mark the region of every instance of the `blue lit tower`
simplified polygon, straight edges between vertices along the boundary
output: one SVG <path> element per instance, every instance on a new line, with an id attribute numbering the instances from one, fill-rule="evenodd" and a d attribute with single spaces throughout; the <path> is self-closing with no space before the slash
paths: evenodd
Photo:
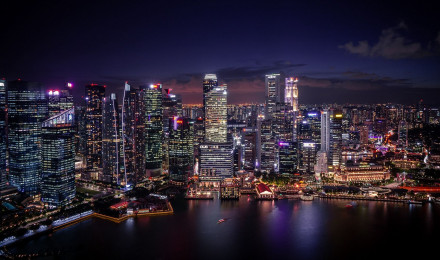
<path id="1" fill-rule="evenodd" d="M 10 184 L 18 188 L 18 190 L 28 195 L 36 195 L 39 191 L 41 179 L 41 125 L 47 114 L 47 102 L 45 98 L 45 94 L 40 84 L 19 80 L 9 82 L 7 91 L 8 123 L 9 176 Z"/>
<path id="2" fill-rule="evenodd" d="M 43 203 L 47 203 L 49 206 L 56 207 L 68 204 L 74 199 L 76 190 L 75 187 L 75 155 L 74 136 L 75 132 L 74 123 L 74 107 L 53 116 L 43 122 L 42 127 L 42 172 L 41 199 Z"/>
<path id="3" fill-rule="evenodd" d="M 6 81 L 2 79 L 0 79 L 0 190 L 6 187 L 7 186 L 6 169 L 6 144 L 7 140 L 6 133 Z"/>

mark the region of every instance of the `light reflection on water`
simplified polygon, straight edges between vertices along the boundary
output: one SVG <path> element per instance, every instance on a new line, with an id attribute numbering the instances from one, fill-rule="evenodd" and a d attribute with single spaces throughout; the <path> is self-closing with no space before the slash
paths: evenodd
<path id="1" fill-rule="evenodd" d="M 393 203 L 358 201 L 356 206 L 347 209 L 345 205 L 351 201 L 337 200 L 316 200 L 309 202 L 296 200 L 258 201 L 245 195 L 238 201 L 191 201 L 179 200 L 173 201 L 174 215 L 164 216 L 134 218 L 118 224 L 98 219 L 90 220 L 57 232 L 50 236 L 44 236 L 17 246 L 11 250 L 18 252 L 34 252 L 39 249 L 61 248 L 65 250 L 63 258 L 72 259 L 92 257 L 114 259 L 138 258 L 144 256 L 153 259 L 266 259 L 290 257 L 297 259 L 353 259 L 377 257 L 377 253 L 382 250 L 381 256 L 400 257 L 407 259 L 412 251 L 388 249 L 402 248 L 402 244 L 411 243 L 411 248 L 435 247 L 437 235 L 440 234 L 440 204 L 412 205 Z M 419 258 L 430 251 L 416 250 Z M 228 218 L 223 224 L 216 223 L 222 218 Z"/>

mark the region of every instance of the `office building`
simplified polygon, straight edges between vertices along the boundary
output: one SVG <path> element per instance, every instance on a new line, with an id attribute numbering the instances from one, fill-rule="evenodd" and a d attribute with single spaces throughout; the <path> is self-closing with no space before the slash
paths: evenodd
<path id="1" fill-rule="evenodd" d="M 169 175 L 171 180 L 177 182 L 181 182 L 186 183 L 189 177 L 193 175 L 194 160 L 193 135 L 193 129 L 192 122 L 187 118 L 177 117 L 169 118 L 169 126 L 171 126 L 169 130 L 169 144 L 168 148 L 169 168 Z"/>
<path id="2" fill-rule="evenodd" d="M 47 114 L 47 102 L 44 91 L 39 83 L 28 82 L 20 80 L 16 80 L 8 83 L 7 96 L 8 143 L 9 157 L 9 178 L 10 184 L 18 188 L 19 191 L 29 195 L 36 195 L 39 191 L 41 180 L 41 125 Z"/>
<path id="3" fill-rule="evenodd" d="M 6 187 L 7 186 L 6 155 L 7 142 L 6 127 L 6 82 L 4 79 L 0 79 L 0 190 Z"/>
<path id="4" fill-rule="evenodd" d="M 145 125 L 145 167 L 147 176 L 158 175 L 162 174 L 162 168 L 163 152 L 162 148 L 163 136 L 163 120 L 162 97 L 162 84 L 152 84 L 143 88 L 144 92 L 143 96 L 145 113 L 144 121 Z"/>
<path id="5" fill-rule="evenodd" d="M 41 196 L 42 202 L 52 207 L 57 207 L 68 204 L 75 198 L 75 159 L 74 136 L 75 131 L 74 126 L 74 107 L 51 117 L 43 122 L 42 127 L 42 173 Z"/>

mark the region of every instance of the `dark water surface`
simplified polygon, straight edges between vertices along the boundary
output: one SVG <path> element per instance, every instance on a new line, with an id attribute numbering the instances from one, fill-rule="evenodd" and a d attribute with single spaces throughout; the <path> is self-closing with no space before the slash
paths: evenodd
<path id="1" fill-rule="evenodd" d="M 178 198 L 172 202 L 175 211 L 175 215 L 150 217 L 141 217 L 118 224 L 99 219 L 92 219 L 56 232 L 49 236 L 43 236 L 10 249 L 14 252 L 36 252 L 40 250 L 62 249 L 61 259 L 386 259 L 421 259 L 428 256 L 432 259 L 436 259 L 440 253 L 440 204 L 410 205 L 401 203 L 359 202 L 357 206 L 352 208 L 344 207 L 350 201 L 324 200 L 316 199 L 310 202 L 289 200 L 271 201 L 257 201 L 250 197 L 243 197 L 238 201 L 186 201 Z M 225 223 L 217 224 L 220 218 L 229 218 Z"/>

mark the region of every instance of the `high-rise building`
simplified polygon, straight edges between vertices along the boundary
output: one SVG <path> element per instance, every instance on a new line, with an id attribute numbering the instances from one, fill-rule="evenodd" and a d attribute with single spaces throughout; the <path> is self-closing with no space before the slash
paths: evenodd
<path id="1" fill-rule="evenodd" d="M 147 177 L 146 175 L 145 164 L 146 146 L 145 138 L 146 134 L 145 127 L 145 119 L 146 121 L 145 112 L 145 105 L 144 101 L 145 91 L 145 87 L 141 87 L 136 90 L 135 118 L 135 152 L 135 178 L 136 182 L 141 181 Z"/>
<path id="2" fill-rule="evenodd" d="M 284 89 L 282 84 L 281 83 L 280 78 L 280 74 L 270 74 L 265 76 L 265 86 L 266 94 L 265 92 L 266 109 L 265 113 L 266 119 L 270 119 L 272 118 L 276 108 L 275 107 L 277 103 L 281 103 L 284 102 Z"/>
<path id="3" fill-rule="evenodd" d="M 169 145 L 168 149 L 169 155 L 169 171 L 170 179 L 174 181 L 181 182 L 187 182 L 188 178 L 193 175 L 194 160 L 193 135 L 193 128 L 192 123 L 188 118 L 175 117 L 169 119 Z"/>
<path id="4" fill-rule="evenodd" d="M 244 170 L 250 171 L 254 171 L 257 166 L 256 164 L 257 162 L 257 138 L 258 134 L 256 129 L 252 128 L 243 128 L 242 134 L 243 140 L 242 148 L 243 154 L 243 166 Z"/>
<path id="5" fill-rule="evenodd" d="M 218 86 L 216 74 L 206 74 L 203 84 L 204 94 L 204 111 L 205 143 L 227 143 L 227 85 Z"/>
<path id="6" fill-rule="evenodd" d="M 173 126 L 169 124 L 170 118 L 172 119 L 175 117 L 182 117 L 182 100 L 180 96 L 172 93 L 171 92 L 172 89 L 165 89 L 165 93 L 163 95 L 163 148 L 162 146 L 163 152 L 163 170 L 168 172 L 169 168 L 169 139 L 170 129 Z"/>
<path id="7" fill-rule="evenodd" d="M 125 185 L 126 181 L 123 160 L 123 145 L 121 135 L 120 121 L 117 98 L 115 93 L 111 93 L 111 95 L 103 99 L 102 134 L 102 153 L 103 171 L 100 180 L 110 183 Z"/>
<path id="8" fill-rule="evenodd" d="M 42 202 L 54 207 L 65 205 L 71 202 L 75 196 L 75 170 L 74 123 L 74 107 L 51 117 L 43 122 L 42 127 L 42 173 L 41 196 Z"/>
<path id="9" fill-rule="evenodd" d="M 339 167 L 342 161 L 342 120 L 343 116 L 342 112 L 337 110 L 333 110 L 331 115 L 330 118 L 330 135 L 329 160 L 329 165 L 332 165 L 334 170 L 338 167 Z"/>
<path id="10" fill-rule="evenodd" d="M 405 121 L 403 120 L 399 122 L 398 129 L 398 142 L 401 146 L 406 147 L 408 146 L 408 123 Z"/>
<path id="11" fill-rule="evenodd" d="M 328 153 L 328 152 L 330 148 L 330 113 L 329 111 L 325 109 L 326 110 L 321 111 L 321 151 Z"/>
<path id="12" fill-rule="evenodd" d="M 6 82 L 4 79 L 0 79 L 0 190 L 6 187 L 7 186 L 6 157 L 6 145 L 7 141 L 6 128 Z"/>
<path id="13" fill-rule="evenodd" d="M 85 115 L 86 123 L 87 148 L 86 153 L 86 166 L 88 171 L 92 174 L 94 179 L 98 178 L 98 175 L 102 168 L 102 126 L 103 104 L 103 99 L 105 96 L 105 86 L 100 85 L 96 84 L 89 84 L 85 88 L 86 117 Z"/>
<path id="14" fill-rule="evenodd" d="M 261 148 L 261 157 L 260 168 L 262 172 L 272 172 L 275 170 L 276 158 L 276 141 L 273 135 L 273 129 L 272 131 L 273 126 L 271 120 L 262 120 L 260 126 Z"/>
<path id="15" fill-rule="evenodd" d="M 282 141 L 278 143 L 279 157 L 279 173 L 282 174 L 292 174 L 296 172 L 297 172 L 298 166 L 298 161 L 297 144 L 296 142 L 286 141 Z"/>
<path id="16" fill-rule="evenodd" d="M 9 176 L 10 184 L 18 188 L 18 190 L 28 195 L 36 195 L 39 191 L 41 180 L 41 125 L 47 114 L 47 103 L 43 89 L 39 83 L 33 83 L 20 80 L 9 82 L 7 92 L 7 110 L 8 126 Z"/>
<path id="17" fill-rule="evenodd" d="M 285 103 L 292 108 L 293 112 L 298 112 L 299 108 L 298 99 L 298 87 L 297 89 L 298 78 L 289 77 L 291 78 L 285 78 Z"/>
<path id="18" fill-rule="evenodd" d="M 121 117 L 121 136 L 123 144 L 123 154 L 122 152 L 123 159 L 122 163 L 127 177 L 127 184 L 132 185 L 136 183 L 136 141 L 136 132 L 138 121 L 136 120 L 137 106 L 137 90 L 132 88 L 127 82 L 125 83 Z"/>
<path id="19" fill-rule="evenodd" d="M 232 176 L 233 164 L 233 144 L 227 142 L 227 86 L 225 85 L 218 86 L 217 78 L 215 74 L 206 74 L 203 83 L 204 124 L 205 134 L 204 143 L 200 147 L 200 168 L 201 175 L 207 176 L 224 178 Z"/>
<path id="20" fill-rule="evenodd" d="M 51 117 L 60 113 L 73 107 L 74 103 L 73 102 L 73 97 L 70 92 L 71 88 L 73 87 L 72 83 L 67 83 L 65 87 L 60 89 L 52 89 L 47 92 L 48 96 L 48 111 L 49 117 Z"/>
<path id="21" fill-rule="evenodd" d="M 145 115 L 145 167 L 148 176 L 156 175 L 160 175 L 162 171 L 163 149 L 162 151 L 163 131 L 163 119 L 162 96 L 162 84 L 152 84 L 144 88 L 144 92 L 143 99 L 144 97 Z"/>

